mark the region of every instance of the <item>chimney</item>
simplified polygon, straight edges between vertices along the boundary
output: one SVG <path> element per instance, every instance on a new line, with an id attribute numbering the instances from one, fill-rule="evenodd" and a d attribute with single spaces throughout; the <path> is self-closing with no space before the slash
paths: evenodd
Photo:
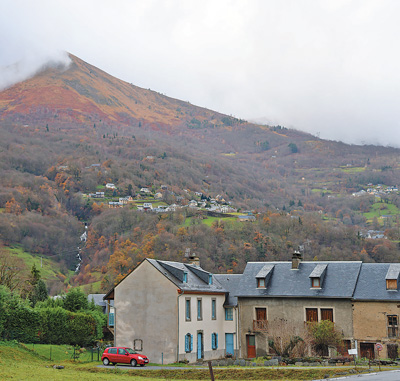
<path id="1" fill-rule="evenodd" d="M 196 253 L 194 253 L 190 255 L 189 260 L 189 264 L 194 265 L 192 266 L 200 267 L 200 261 L 199 257 L 194 254 Z"/>
<path id="2" fill-rule="evenodd" d="M 298 270 L 302 257 L 301 258 L 301 253 L 299 251 L 295 251 L 293 254 L 292 259 L 292 269 Z"/>

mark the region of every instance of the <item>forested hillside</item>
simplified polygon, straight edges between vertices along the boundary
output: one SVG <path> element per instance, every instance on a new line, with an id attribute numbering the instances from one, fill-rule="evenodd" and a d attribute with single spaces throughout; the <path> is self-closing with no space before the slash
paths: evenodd
<path id="1" fill-rule="evenodd" d="M 246 261 L 289 259 L 294 249 L 301 245 L 306 259 L 361 259 L 367 261 L 397 261 L 399 253 L 399 150 L 387 147 L 347 145 L 322 139 L 280 126 L 260 126 L 142 89 L 112 77 L 71 55 L 72 64 L 67 68 L 50 67 L 34 77 L 0 93 L 0 172 L 0 239 L 4 249 L 17 248 L 38 258 L 42 256 L 58 262 L 58 275 L 48 281 L 51 293 L 57 293 L 70 284 L 91 284 L 92 290 L 106 289 L 142 259 L 148 257 L 183 260 L 186 247 L 197 253 L 204 268 L 211 271 L 241 271 Z M 81 257 L 81 266 L 71 279 L 68 271 L 77 269 Z M 251 221 L 239 221 L 239 216 L 251 215 Z M 150 211 L 143 211 L 144 202 L 152 204 Z M 119 199 L 129 197 L 129 202 L 119 205 Z M 105 192 L 101 197 L 94 196 L 97 192 Z"/>

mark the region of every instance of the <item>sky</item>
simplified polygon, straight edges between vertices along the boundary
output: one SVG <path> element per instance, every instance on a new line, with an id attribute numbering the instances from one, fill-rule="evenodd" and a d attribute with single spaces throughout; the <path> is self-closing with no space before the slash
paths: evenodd
<path id="1" fill-rule="evenodd" d="M 49 60 L 67 62 L 67 51 L 118 78 L 144 88 L 150 88 L 164 94 L 246 120 L 284 126 L 308 132 L 323 138 L 355 144 L 376 144 L 400 147 L 400 22 L 400 1 L 394 0 L 161 0 L 56 0 L 0 0 L 0 89 L 32 76 Z"/>

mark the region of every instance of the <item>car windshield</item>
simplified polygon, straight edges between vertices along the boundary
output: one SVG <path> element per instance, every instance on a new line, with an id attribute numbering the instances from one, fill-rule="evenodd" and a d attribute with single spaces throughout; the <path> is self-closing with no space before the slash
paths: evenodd
<path id="1" fill-rule="evenodd" d="M 130 354 L 135 354 L 138 352 L 136 352 L 130 348 L 125 348 L 126 351 Z"/>

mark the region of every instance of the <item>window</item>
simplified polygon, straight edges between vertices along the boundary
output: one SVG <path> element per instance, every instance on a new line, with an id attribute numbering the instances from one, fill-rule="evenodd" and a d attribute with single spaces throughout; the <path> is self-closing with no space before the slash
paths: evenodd
<path id="1" fill-rule="evenodd" d="M 191 319 L 191 313 L 190 298 L 187 298 L 185 301 L 185 311 L 186 321 L 190 321 Z"/>
<path id="2" fill-rule="evenodd" d="M 387 290 L 397 290 L 397 279 L 387 279 L 386 282 L 386 286 Z"/>
<path id="3" fill-rule="evenodd" d="M 328 320 L 332 322 L 333 322 L 333 309 L 329 308 L 321 308 L 321 320 Z"/>
<path id="4" fill-rule="evenodd" d="M 212 333 L 211 337 L 212 345 L 212 349 L 215 350 L 218 348 L 218 334 L 216 333 Z"/>
<path id="5" fill-rule="evenodd" d="M 212 274 L 209 274 L 209 283 L 208 281 L 209 285 L 212 285 Z"/>
<path id="6" fill-rule="evenodd" d="M 193 335 L 192 335 L 189 333 L 188 332 L 185 336 L 185 352 L 189 353 L 190 352 L 193 350 Z"/>
<path id="7" fill-rule="evenodd" d="M 225 320 L 229 321 L 233 321 L 233 308 L 226 308 L 225 311 Z"/>
<path id="8" fill-rule="evenodd" d="M 108 351 L 109 354 L 117 354 L 117 348 L 110 348 Z"/>
<path id="9" fill-rule="evenodd" d="M 186 283 L 187 283 L 187 275 L 188 277 L 187 272 L 184 272 L 183 277 L 183 282 Z"/>
<path id="10" fill-rule="evenodd" d="M 266 331 L 267 329 L 267 309 L 265 308 L 255 308 L 255 318 L 256 318 L 253 322 L 253 330 L 256 331 Z"/>
<path id="11" fill-rule="evenodd" d="M 306 308 L 306 321 L 309 322 L 318 322 L 318 308 Z"/>
<path id="12" fill-rule="evenodd" d="M 311 278 L 312 289 L 313 288 L 320 288 L 320 278 Z"/>
<path id="13" fill-rule="evenodd" d="M 257 288 L 265 288 L 265 278 L 257 278 Z"/>
<path id="14" fill-rule="evenodd" d="M 197 320 L 202 320 L 202 299 L 197 299 Z"/>
<path id="15" fill-rule="evenodd" d="M 387 315 L 388 329 L 388 337 L 397 337 L 398 335 L 398 316 L 396 315 Z"/>
<path id="16" fill-rule="evenodd" d="M 118 349 L 118 354 L 121 355 L 125 355 L 126 353 L 125 349 L 121 348 Z"/>
<path id="17" fill-rule="evenodd" d="M 211 312 L 211 316 L 212 320 L 216 320 L 216 299 L 212 299 Z"/>

